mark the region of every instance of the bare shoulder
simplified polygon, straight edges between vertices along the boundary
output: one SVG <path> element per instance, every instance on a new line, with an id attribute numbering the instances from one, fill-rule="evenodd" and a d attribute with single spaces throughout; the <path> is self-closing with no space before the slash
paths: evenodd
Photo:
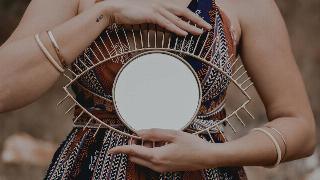
<path id="1" fill-rule="evenodd" d="M 215 0 L 217 5 L 223 12 L 226 15 L 230 22 L 232 32 L 237 43 L 238 45 L 241 37 L 241 27 L 238 15 L 238 10 L 239 12 L 238 6 L 240 5 L 238 5 L 240 1 L 234 0 Z"/>
<path id="2" fill-rule="evenodd" d="M 237 42 L 239 42 L 241 37 L 246 29 L 257 25 L 277 23 L 283 23 L 281 15 L 279 10 L 274 0 L 240 0 L 242 1 L 236 0 L 216 0 L 217 5 L 223 10 L 230 20 L 234 30 L 237 38 Z"/>
<path id="3" fill-rule="evenodd" d="M 242 0 L 237 3 L 237 11 L 236 9 L 238 19 L 243 30 L 244 30 L 251 27 L 256 25 L 260 25 L 261 28 L 265 25 L 278 25 L 275 23 L 283 23 L 281 14 L 279 9 L 275 1 L 273 0 Z"/>
<path id="4" fill-rule="evenodd" d="M 63 22 L 76 15 L 78 7 L 79 0 L 32 0 L 25 11 L 22 18 L 19 23 L 15 30 L 6 42 L 7 43 L 11 41 L 23 38 L 30 35 L 47 29 L 51 27 L 59 24 Z"/>

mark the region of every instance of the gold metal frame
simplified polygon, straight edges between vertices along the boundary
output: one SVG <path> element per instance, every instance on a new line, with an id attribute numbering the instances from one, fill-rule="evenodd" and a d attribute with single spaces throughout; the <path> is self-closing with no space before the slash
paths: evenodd
<path id="1" fill-rule="evenodd" d="M 236 129 L 231 123 L 232 117 L 239 121 L 245 127 L 245 123 L 239 115 L 239 112 L 242 110 L 248 114 L 254 120 L 252 113 L 248 110 L 247 106 L 251 100 L 251 98 L 247 92 L 248 90 L 253 84 L 244 67 L 239 61 L 240 57 L 229 56 L 228 63 L 232 57 L 237 59 L 231 64 L 231 68 L 236 70 L 231 74 L 223 69 L 227 64 L 221 67 L 220 65 L 207 60 L 209 53 L 219 42 L 220 37 L 216 36 L 213 40 L 209 40 L 209 33 L 204 33 L 199 36 L 195 36 L 177 37 L 172 49 L 170 44 L 172 36 L 171 33 L 164 30 L 159 30 L 157 26 L 155 26 L 155 30 L 150 30 L 148 25 L 146 35 L 144 35 L 143 30 L 140 24 L 136 33 L 136 29 L 133 24 L 130 29 L 126 29 L 115 24 L 104 32 L 107 38 L 98 37 L 83 53 L 84 60 L 90 63 L 90 66 L 78 58 L 77 60 L 82 64 L 85 70 L 83 70 L 75 64 L 73 65 L 80 71 L 78 73 L 69 68 L 63 75 L 70 81 L 63 87 L 66 95 L 57 105 L 58 106 L 69 98 L 74 104 L 65 112 L 68 113 L 77 105 L 83 110 L 74 120 L 75 123 L 84 113 L 90 116 L 88 123 L 82 128 L 86 129 L 92 120 L 100 124 L 96 131 L 97 133 L 100 128 L 107 128 L 118 133 L 125 138 L 134 139 L 141 139 L 140 137 L 117 129 L 107 124 L 93 115 L 78 102 L 76 100 L 68 89 L 81 76 L 90 70 L 102 64 L 103 63 L 130 53 L 142 53 L 148 51 L 165 51 L 171 53 L 175 53 L 189 56 L 213 68 L 221 73 L 226 77 L 239 89 L 241 93 L 246 99 L 246 101 L 234 111 L 223 119 L 218 121 L 211 126 L 203 129 L 194 133 L 195 135 L 199 135 L 203 133 L 208 133 L 213 143 L 214 141 L 212 137 L 211 138 L 210 130 L 215 130 L 219 132 L 223 135 L 220 125 L 225 122 L 236 134 Z M 96 53 L 92 50 L 92 46 L 97 47 L 103 59 L 99 59 Z M 98 45 L 98 41 L 103 44 L 108 54 L 104 54 Z M 212 44 L 206 53 L 203 52 L 204 46 L 208 41 Z M 88 55 L 88 52 L 92 53 L 98 62 L 94 64 Z M 125 37 L 126 43 L 122 42 L 119 37 L 120 32 Z M 106 43 L 110 43 L 114 51 L 110 52 L 107 48 Z M 110 35 L 111 32 L 115 33 L 117 38 L 112 39 Z M 202 43 L 198 40 L 205 35 L 205 39 Z M 133 45 L 132 47 L 129 41 L 130 36 L 133 40 Z M 154 38 L 154 43 L 151 43 L 150 38 L 152 35 Z M 178 41 L 182 41 L 182 44 L 180 48 L 178 46 Z M 199 53 L 195 53 L 199 46 L 201 48 Z M 165 35 L 169 35 L 169 40 L 165 39 Z M 120 44 L 120 48 L 116 48 L 116 44 Z M 146 38 L 147 43 L 143 43 Z M 158 45 L 160 41 L 161 45 L 159 47 Z M 193 44 L 194 41 L 197 44 Z M 191 48 L 193 45 L 193 51 Z"/>
<path id="2" fill-rule="evenodd" d="M 195 79 L 196 79 L 198 88 L 199 90 L 198 104 L 196 109 L 192 117 L 184 126 L 179 129 L 182 130 L 183 130 L 189 126 L 196 117 L 198 113 L 200 106 L 201 106 L 202 94 L 201 84 L 199 79 L 196 73 L 190 64 L 185 60 L 179 56 L 175 54 L 169 52 L 163 51 L 148 51 L 137 55 L 132 58 L 123 65 L 118 72 L 114 80 L 112 90 L 112 96 L 115 97 L 115 92 L 116 84 L 121 73 L 129 64 L 138 58 L 145 55 L 150 54 L 156 53 L 160 53 L 172 56 L 176 58 L 186 65 L 188 68 L 193 74 Z M 135 132 L 136 130 L 129 124 L 126 121 L 121 115 L 118 108 L 117 103 L 115 99 L 113 99 L 113 102 L 117 113 L 119 117 L 122 121 L 131 131 Z"/>

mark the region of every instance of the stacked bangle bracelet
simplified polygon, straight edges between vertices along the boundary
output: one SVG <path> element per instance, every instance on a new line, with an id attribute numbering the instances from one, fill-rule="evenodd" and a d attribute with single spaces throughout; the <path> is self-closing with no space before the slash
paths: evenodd
<path id="1" fill-rule="evenodd" d="M 64 70 L 57 62 L 52 56 L 42 42 L 39 36 L 39 34 L 36 34 L 35 37 L 37 43 L 40 48 L 50 62 L 59 72 L 63 73 L 64 71 Z"/>
<path id="2" fill-rule="evenodd" d="M 35 39 L 39 47 L 42 51 L 51 64 L 61 73 L 63 73 L 67 67 L 67 65 L 62 56 L 60 52 L 59 46 L 58 45 L 51 31 L 46 32 L 48 33 L 50 40 L 57 54 L 59 61 L 62 64 L 60 65 L 50 53 L 41 40 L 39 36 L 39 34 L 35 34 Z M 62 67 L 60 66 L 62 65 Z"/>
<path id="3" fill-rule="evenodd" d="M 275 132 L 280 136 L 282 141 L 284 145 L 284 152 L 282 156 L 282 159 L 286 157 L 285 156 L 287 152 L 287 144 L 285 139 L 281 132 L 279 131 L 275 128 L 270 126 L 265 126 L 271 129 Z"/>
<path id="4" fill-rule="evenodd" d="M 274 131 L 278 134 L 279 134 L 284 144 L 285 148 L 283 155 L 282 156 L 282 152 L 279 144 L 275 137 L 268 131 L 266 129 L 260 128 L 255 128 L 251 130 L 254 131 L 258 131 L 262 132 L 269 137 L 272 141 L 275 147 L 277 155 L 277 159 L 275 164 L 272 166 L 270 167 L 274 167 L 278 165 L 279 165 L 283 158 L 286 152 L 286 142 L 283 136 L 279 131 L 272 127 L 266 126 L 264 127 L 266 127 L 273 130 Z"/>
<path id="5" fill-rule="evenodd" d="M 65 70 L 68 67 L 60 51 L 59 45 L 58 44 L 51 31 L 47 31 L 49 37 L 53 46 L 58 57 L 60 62 L 62 65 Z"/>

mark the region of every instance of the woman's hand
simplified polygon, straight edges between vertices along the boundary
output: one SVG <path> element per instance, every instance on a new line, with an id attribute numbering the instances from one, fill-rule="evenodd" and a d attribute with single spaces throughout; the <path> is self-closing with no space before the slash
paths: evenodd
<path id="1" fill-rule="evenodd" d="M 101 1 L 104 1 L 102 0 L 79 0 L 78 8 L 77 13 L 78 14 L 79 14 L 84 11 L 87 10 L 93 6 L 97 3 Z"/>
<path id="2" fill-rule="evenodd" d="M 106 6 L 106 14 L 109 20 L 109 24 L 113 23 L 120 24 L 137 24 L 150 23 L 159 25 L 159 26 L 179 35 L 185 36 L 190 32 L 191 34 L 198 35 L 202 34 L 203 32 L 202 28 L 208 30 L 212 28 L 210 24 L 194 13 L 186 7 L 178 3 L 178 1 L 166 0 L 109 0 L 98 2 Z M 180 18 L 179 16 L 197 25 L 197 27 L 188 23 Z"/>
<path id="3" fill-rule="evenodd" d="M 110 153 L 124 153 L 129 155 L 129 160 L 133 162 L 149 168 L 155 171 L 162 172 L 182 171 L 189 170 L 196 170 L 208 168 L 211 168 L 215 166 L 214 157 L 214 148 L 215 144 L 210 143 L 206 141 L 195 135 L 180 131 L 161 129 L 150 129 L 146 130 L 141 130 L 136 133 L 142 138 L 144 142 L 163 142 L 168 142 L 168 144 L 158 147 L 152 148 L 134 144 L 130 145 L 118 146 L 113 148 L 108 151 Z"/>
<path id="4" fill-rule="evenodd" d="M 114 9 L 112 17 L 114 22 L 118 24 L 135 24 L 150 23 L 157 24 L 162 27 L 177 34 L 182 35 L 187 35 L 187 32 L 198 35 L 204 32 L 200 29 L 187 23 L 177 16 L 181 16 L 203 28 L 208 29 L 212 27 L 205 21 L 186 7 L 184 7 L 176 1 L 168 0 L 113 0 L 107 2 L 113 5 Z"/>

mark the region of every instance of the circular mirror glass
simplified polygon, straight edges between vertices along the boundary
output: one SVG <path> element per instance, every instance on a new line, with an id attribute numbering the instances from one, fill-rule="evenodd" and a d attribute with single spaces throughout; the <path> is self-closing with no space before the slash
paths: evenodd
<path id="1" fill-rule="evenodd" d="M 178 56 L 167 52 L 161 52 L 149 51 L 151 52 L 142 53 L 128 61 L 119 71 L 115 79 L 113 87 L 113 101 L 117 112 L 120 119 L 133 131 L 141 129 L 158 128 L 181 130 L 188 126 L 195 117 L 199 108 L 201 101 L 201 92 L 200 83 L 195 72 L 192 68 L 185 60 Z"/>

